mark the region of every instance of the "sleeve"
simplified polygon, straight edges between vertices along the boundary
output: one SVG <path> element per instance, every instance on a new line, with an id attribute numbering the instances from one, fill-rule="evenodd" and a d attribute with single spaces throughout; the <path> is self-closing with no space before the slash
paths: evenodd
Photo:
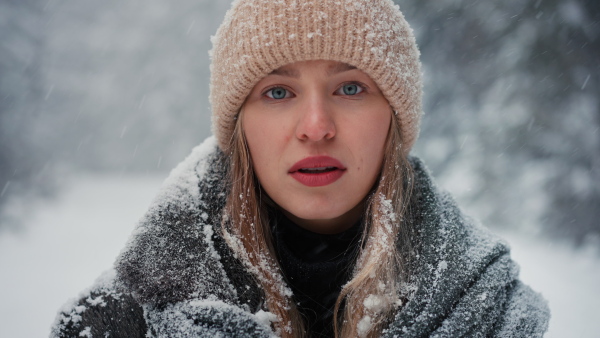
<path id="1" fill-rule="evenodd" d="M 550 314 L 546 301 L 529 287 L 518 281 L 510 296 L 507 307 L 496 334 L 497 337 L 543 337 L 544 332 L 548 329 Z"/>
<path id="2" fill-rule="evenodd" d="M 147 318 L 153 334 L 158 337 L 207 337 L 211 336 L 226 337 L 275 337 L 269 326 L 275 316 L 267 312 L 260 311 L 255 315 L 237 306 L 227 304 L 221 301 L 201 300 L 193 300 L 170 304 L 160 309 L 148 309 Z"/>
<path id="3" fill-rule="evenodd" d="M 260 311 L 255 315 L 239 307 L 227 304 L 220 301 L 199 300 L 179 302 L 159 308 L 149 307 L 145 314 L 143 308 L 129 295 L 116 293 L 111 291 L 102 290 L 100 291 L 91 291 L 88 295 L 68 304 L 59 312 L 51 331 L 50 338 L 67 337 L 108 337 L 141 338 L 150 336 L 157 337 L 206 337 L 214 335 L 220 337 L 274 337 L 269 325 L 274 318 L 270 313 Z"/>
<path id="4" fill-rule="evenodd" d="M 77 300 L 66 305 L 58 314 L 50 334 L 50 338 L 67 337 L 124 337 L 139 338 L 146 337 L 147 328 L 142 307 L 129 295 L 103 290 L 95 290 Z"/>

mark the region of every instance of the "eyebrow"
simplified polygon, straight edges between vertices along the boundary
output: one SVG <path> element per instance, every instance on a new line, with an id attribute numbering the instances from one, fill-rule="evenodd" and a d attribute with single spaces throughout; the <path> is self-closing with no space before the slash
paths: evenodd
<path id="1" fill-rule="evenodd" d="M 336 63 L 335 66 L 329 67 L 327 70 L 327 75 L 329 76 L 337 74 L 346 71 L 356 69 L 356 67 L 350 65 L 345 63 Z M 297 70 L 293 69 L 279 68 L 272 71 L 269 75 L 277 75 L 295 78 L 299 78 L 300 74 Z"/>
<path id="2" fill-rule="evenodd" d="M 296 70 L 291 69 L 279 68 L 274 70 L 269 74 L 272 75 L 278 75 L 295 78 L 299 78 L 300 77 L 300 73 Z"/>
<path id="3" fill-rule="evenodd" d="M 357 68 L 355 67 L 345 63 L 336 63 L 336 65 L 332 67 L 330 67 L 327 71 L 327 75 L 331 76 L 342 72 L 352 70 Z"/>

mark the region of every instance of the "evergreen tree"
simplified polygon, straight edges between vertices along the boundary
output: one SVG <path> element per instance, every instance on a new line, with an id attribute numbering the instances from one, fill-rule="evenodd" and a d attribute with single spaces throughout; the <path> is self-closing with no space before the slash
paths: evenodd
<path id="1" fill-rule="evenodd" d="M 418 152 L 427 158 L 434 172 L 449 186 L 459 191 L 474 212 L 491 224 L 526 228 L 531 231 L 550 230 L 557 235 L 569 234 L 580 242 L 589 234 L 600 235 L 600 168 L 598 163 L 600 156 L 600 102 L 598 98 L 600 78 L 600 11 L 598 3 L 590 0 L 539 0 L 532 2 L 512 0 L 497 2 L 469 0 L 457 1 L 408 0 L 398 2 L 416 31 L 423 58 L 425 74 L 425 117 Z"/>

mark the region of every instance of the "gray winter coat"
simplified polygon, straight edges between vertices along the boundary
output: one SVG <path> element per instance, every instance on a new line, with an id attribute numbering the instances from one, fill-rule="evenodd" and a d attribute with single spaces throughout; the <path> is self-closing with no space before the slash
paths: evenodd
<path id="1" fill-rule="evenodd" d="M 172 172 L 146 214 L 140 221 L 112 269 L 99 278 L 95 285 L 61 310 L 52 329 L 50 337 L 274 337 L 269 325 L 272 315 L 264 311 L 263 294 L 249 273 L 232 254 L 219 232 L 220 216 L 225 200 L 223 154 L 218 150 L 214 138 L 209 138 Z M 518 267 L 510 258 L 508 245 L 462 214 L 450 196 L 437 188 L 423 164 L 417 158 L 411 158 L 415 173 L 413 225 L 414 229 L 413 244 L 417 252 L 413 264 L 410 298 L 398 309 L 393 321 L 383 333 L 384 337 L 542 337 L 548 326 L 549 310 L 544 299 L 518 280 Z"/>

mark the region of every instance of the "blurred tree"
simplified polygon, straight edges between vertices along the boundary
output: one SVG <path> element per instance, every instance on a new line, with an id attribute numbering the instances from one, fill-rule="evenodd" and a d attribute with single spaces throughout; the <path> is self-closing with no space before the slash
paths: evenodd
<path id="1" fill-rule="evenodd" d="M 8 218 L 11 213 L 3 212 L 9 197 L 16 193 L 29 192 L 34 194 L 47 193 L 50 185 L 48 165 L 51 158 L 44 145 L 44 140 L 32 137 L 34 121 L 40 117 L 40 105 L 47 93 L 40 70 L 41 61 L 44 45 L 43 37 L 44 25 L 42 18 L 43 4 L 37 0 L 0 1 L 0 228 L 15 224 Z"/>
<path id="2" fill-rule="evenodd" d="M 580 243 L 587 235 L 600 236 L 600 166 L 600 102 L 598 98 L 600 78 L 600 12 L 598 3 L 591 0 L 482 1 L 472 0 L 452 1 L 406 0 L 398 2 L 415 29 L 422 54 L 425 74 L 425 117 L 417 152 L 427 159 L 435 174 L 463 200 L 471 211 L 490 224 L 520 228 L 531 231 L 549 230 L 556 235 L 569 235 Z"/>
<path id="3" fill-rule="evenodd" d="M 396 0 L 415 31 L 421 49 L 425 75 L 425 113 L 421 138 L 414 150 L 423 157 L 443 184 L 454 192 L 471 213 L 493 225 L 520 228 L 533 232 L 547 230 L 583 241 L 588 234 L 600 235 L 600 98 L 600 41 L 600 2 L 593 0 L 480 1 L 476 0 Z M 167 170 L 187 154 L 190 148 L 209 134 L 208 79 L 209 36 L 214 33 L 231 1 L 191 0 L 164 1 L 108 0 L 102 2 L 21 0 L 0 1 L 0 209 L 9 194 L 31 187 L 46 187 L 53 168 L 62 163 L 88 170 Z"/>
<path id="4" fill-rule="evenodd" d="M 78 169 L 104 171 L 167 171 L 184 158 L 195 145 L 210 134 L 210 113 L 208 102 L 210 34 L 214 34 L 230 1 L 192 0 L 160 1 L 113 0 L 97 1 L 64 0 L 50 3 L 44 14 L 49 20 L 46 37 L 47 51 L 42 68 L 46 83 L 54 86 L 53 94 L 43 104 L 52 120 L 48 124 L 56 125 L 59 120 L 60 138 L 56 139 L 56 155 L 64 162 Z"/>

